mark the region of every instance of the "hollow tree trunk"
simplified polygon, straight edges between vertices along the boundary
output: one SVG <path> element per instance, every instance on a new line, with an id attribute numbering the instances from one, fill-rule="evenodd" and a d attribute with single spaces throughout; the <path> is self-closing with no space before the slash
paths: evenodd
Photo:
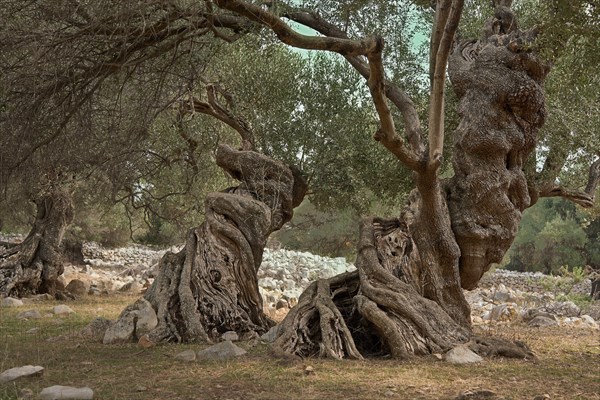
<path id="1" fill-rule="evenodd" d="M 304 356 L 317 355 L 338 358 L 388 354 L 399 358 L 445 351 L 463 342 L 480 354 L 525 357 L 530 354 L 525 347 L 500 341 L 485 341 L 472 336 L 469 308 L 461 288 L 473 288 L 492 262 L 499 262 L 515 236 L 522 211 L 530 204 L 528 189 L 522 166 L 535 144 L 537 131 L 544 121 L 544 100 L 542 82 L 549 69 L 527 49 L 533 38 L 533 33 L 520 31 L 510 8 L 500 6 L 487 24 L 481 40 L 461 43 L 450 57 L 449 68 L 451 80 L 460 100 L 459 111 L 461 121 L 455 133 L 454 160 L 455 177 L 441 183 L 433 173 L 425 170 L 418 174 L 417 187 L 400 217 L 395 220 L 368 219 L 362 223 L 356 264 L 358 271 L 313 283 L 301 296 L 298 304 L 283 321 L 274 345 L 275 350 Z"/>
<path id="2" fill-rule="evenodd" d="M 45 293 L 55 294 L 58 276 L 62 274 L 64 269 L 61 254 L 60 246 L 65 230 L 72 220 L 73 216 L 73 207 L 69 193 L 63 189 L 53 188 L 35 200 L 37 210 L 34 224 L 30 232 L 23 242 L 0 253 L 0 296 L 16 296 L 20 297 L 28 294 Z"/>
<path id="3" fill-rule="evenodd" d="M 262 260 L 263 251 L 269 235 L 291 219 L 294 207 L 298 206 L 306 193 L 306 183 L 296 170 L 253 151 L 238 151 L 221 144 L 216 153 L 216 163 L 234 178 L 240 181 L 240 185 L 208 196 L 205 202 L 205 221 L 201 226 L 190 231 L 184 248 L 177 254 L 167 253 L 160 262 L 158 277 L 145 296 L 157 314 L 158 324 L 146 337 L 153 342 L 168 341 L 213 341 L 226 331 L 235 331 L 242 337 L 249 337 L 266 332 L 274 323 L 263 313 L 262 300 L 258 287 L 257 272 Z M 125 313 L 120 320 L 127 319 Z"/>

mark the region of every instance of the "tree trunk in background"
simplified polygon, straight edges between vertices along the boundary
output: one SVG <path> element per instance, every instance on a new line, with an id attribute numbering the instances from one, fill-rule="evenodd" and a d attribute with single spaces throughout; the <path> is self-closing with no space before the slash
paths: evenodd
<path id="1" fill-rule="evenodd" d="M 16 296 L 20 297 L 30 294 L 45 293 L 54 294 L 57 290 L 57 277 L 62 274 L 64 269 L 61 254 L 61 243 L 65 230 L 72 220 L 73 216 L 73 207 L 69 193 L 61 188 L 52 188 L 35 200 L 37 210 L 34 225 L 29 234 L 23 242 L 0 253 L 0 296 Z"/>
<path id="2" fill-rule="evenodd" d="M 257 271 L 261 264 L 264 247 L 270 234 L 292 218 L 294 207 L 298 206 L 304 197 L 307 187 L 297 170 L 252 151 L 237 151 L 221 144 L 216 153 L 217 164 L 241 183 L 222 192 L 209 194 L 205 202 L 205 221 L 201 226 L 190 231 L 184 248 L 178 254 L 168 253 L 161 260 L 157 279 L 144 297 L 157 313 L 158 325 L 146 335 L 151 342 L 170 341 L 187 342 L 216 340 L 226 331 L 236 331 L 240 337 L 251 337 L 265 332 L 274 324 L 263 312 L 262 298 L 258 289 Z M 128 317 L 121 315 L 122 322 Z"/>
<path id="3" fill-rule="evenodd" d="M 530 205 L 527 182 L 522 170 L 523 164 L 534 147 L 537 131 L 544 121 L 544 99 L 542 83 L 549 69 L 527 48 L 535 36 L 531 33 L 519 31 L 515 17 L 509 8 L 500 6 L 488 22 L 481 40 L 461 43 L 454 51 L 449 62 L 450 79 L 460 100 L 459 111 L 461 121 L 454 135 L 454 177 L 444 182 L 438 180 L 435 172 L 421 171 L 408 205 L 397 220 L 368 219 L 361 225 L 356 272 L 313 283 L 301 296 L 298 304 L 283 321 L 274 345 L 274 350 L 304 356 L 317 355 L 338 358 L 389 354 L 398 358 L 442 352 L 464 342 L 481 355 L 498 355 L 512 357 L 527 357 L 532 355 L 523 345 L 496 340 L 492 341 L 473 337 L 470 320 L 470 310 L 461 288 L 473 289 L 492 262 L 499 262 L 514 239 L 523 210 Z"/>

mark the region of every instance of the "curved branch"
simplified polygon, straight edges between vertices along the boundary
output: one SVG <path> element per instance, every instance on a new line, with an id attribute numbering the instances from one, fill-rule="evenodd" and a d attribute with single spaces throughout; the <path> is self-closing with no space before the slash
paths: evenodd
<path id="1" fill-rule="evenodd" d="M 352 40 L 347 38 L 306 36 L 296 32 L 277 16 L 257 6 L 238 0 L 215 0 L 216 4 L 220 7 L 231 11 L 270 28 L 283 43 L 298 48 L 336 52 L 345 56 L 366 56 L 369 60 L 369 85 L 375 106 L 381 122 L 381 127 L 375 135 L 375 139 L 380 141 L 410 169 L 417 171 L 420 166 L 420 158 L 405 145 L 401 137 L 396 133 L 392 118 L 384 96 L 384 73 L 381 55 L 383 48 L 383 39 L 375 37 L 361 40 Z"/>
<path id="2" fill-rule="evenodd" d="M 573 202 L 585 208 L 590 208 L 594 206 L 596 190 L 600 181 L 600 158 L 590 165 L 588 178 L 588 182 L 584 190 L 577 190 L 565 188 L 559 185 L 546 185 L 540 190 L 539 195 L 541 197 L 561 197 Z"/>
<path id="3" fill-rule="evenodd" d="M 422 141 L 422 135 L 421 124 L 417 110 L 413 102 L 407 94 L 394 83 L 384 78 L 384 91 L 386 96 L 396 107 L 402 115 L 404 123 L 405 134 L 414 154 L 420 158 L 424 151 L 424 145 Z M 301 10 L 291 8 L 283 14 L 285 17 L 293 21 L 309 27 L 326 36 L 347 39 L 348 37 L 346 33 L 321 17 L 316 12 Z M 345 59 L 367 80 L 369 80 L 370 74 L 369 65 L 361 57 L 345 55 Z"/>

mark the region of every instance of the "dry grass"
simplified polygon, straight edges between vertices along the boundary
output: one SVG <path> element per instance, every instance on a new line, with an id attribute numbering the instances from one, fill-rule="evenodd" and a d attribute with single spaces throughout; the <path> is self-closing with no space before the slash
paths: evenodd
<path id="1" fill-rule="evenodd" d="M 242 343 L 249 351 L 248 355 L 235 361 L 186 363 L 173 359 L 174 355 L 188 348 L 198 349 L 199 345 L 166 345 L 143 350 L 133 345 L 105 346 L 72 336 L 96 316 L 115 319 L 124 306 L 134 301 L 134 297 L 120 296 L 104 298 L 92 298 L 69 304 L 78 313 L 64 318 L 56 317 L 32 321 L 20 321 L 15 318 L 17 312 L 36 307 L 43 314 L 51 310 L 56 302 L 42 302 L 15 309 L 0 309 L 0 371 L 13 367 L 31 364 L 46 367 L 43 377 L 18 380 L 0 387 L 0 399 L 16 399 L 24 387 L 38 394 L 42 388 L 53 385 L 88 386 L 94 390 L 97 399 L 223 399 L 303 399 L 454 399 L 460 392 L 476 388 L 490 389 L 504 399 L 532 399 L 538 395 L 548 394 L 553 399 L 600 399 L 600 344 L 597 332 L 580 329 L 536 329 L 504 326 L 486 330 L 485 334 L 506 336 L 527 342 L 538 355 L 538 361 L 488 360 L 479 365 L 455 366 L 430 358 L 407 361 L 386 360 L 340 361 L 309 359 L 298 363 L 270 358 L 267 346 L 260 344 L 251 348 Z M 304 370 L 310 364 L 315 372 L 307 376 Z M 56 341 L 47 340 L 61 335 L 70 336 Z M 35 333 L 26 333 L 33 328 L 39 328 Z"/>

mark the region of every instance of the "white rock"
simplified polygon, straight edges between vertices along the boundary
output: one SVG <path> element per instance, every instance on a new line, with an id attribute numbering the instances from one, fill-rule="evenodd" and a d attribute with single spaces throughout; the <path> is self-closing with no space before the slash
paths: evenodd
<path id="1" fill-rule="evenodd" d="M 53 308 L 53 313 L 56 315 L 66 315 L 75 313 L 75 311 L 69 307 L 65 305 L 58 305 Z"/>
<path id="2" fill-rule="evenodd" d="M 599 324 L 590 316 L 586 314 L 580 317 L 583 322 L 587 325 L 592 328 L 597 329 L 599 328 Z"/>
<path id="3" fill-rule="evenodd" d="M 481 357 L 472 351 L 465 345 L 458 345 L 449 351 L 444 355 L 444 359 L 448 362 L 454 364 L 458 364 L 477 363 L 483 361 L 482 357 Z"/>
<path id="4" fill-rule="evenodd" d="M 7 297 L 3 299 L 1 304 L 3 308 L 4 307 L 19 307 L 24 305 L 22 304 L 24 304 L 22 300 L 10 297 Z"/>
<path id="5" fill-rule="evenodd" d="M 103 339 L 104 344 L 123 343 L 135 340 L 148 333 L 157 326 L 158 322 L 156 314 L 150 303 L 146 300 L 142 298 L 125 308 L 116 322 L 107 329 Z"/>
<path id="6" fill-rule="evenodd" d="M 175 359 L 188 362 L 195 361 L 197 356 L 196 357 L 196 352 L 192 350 L 186 350 L 182 352 L 181 352 L 174 356 Z"/>
<path id="7" fill-rule="evenodd" d="M 5 371 L 0 374 L 0 385 L 17 379 L 22 377 L 42 375 L 44 368 L 40 366 L 25 365 L 27 366 L 12 368 Z"/>
<path id="8" fill-rule="evenodd" d="M 93 400 L 94 395 L 92 390 L 88 387 L 79 388 L 57 385 L 55 385 L 42 390 L 39 396 L 40 400 Z"/>
<path id="9" fill-rule="evenodd" d="M 25 311 L 18 314 L 17 314 L 16 318 L 19 319 L 41 319 L 42 317 L 41 313 L 36 309 L 32 309 L 32 310 Z"/>
<path id="10" fill-rule="evenodd" d="M 225 341 L 205 349 L 201 350 L 197 353 L 197 360 L 222 360 L 229 359 L 241 356 L 247 353 L 245 350 L 237 346 L 230 341 Z"/>

